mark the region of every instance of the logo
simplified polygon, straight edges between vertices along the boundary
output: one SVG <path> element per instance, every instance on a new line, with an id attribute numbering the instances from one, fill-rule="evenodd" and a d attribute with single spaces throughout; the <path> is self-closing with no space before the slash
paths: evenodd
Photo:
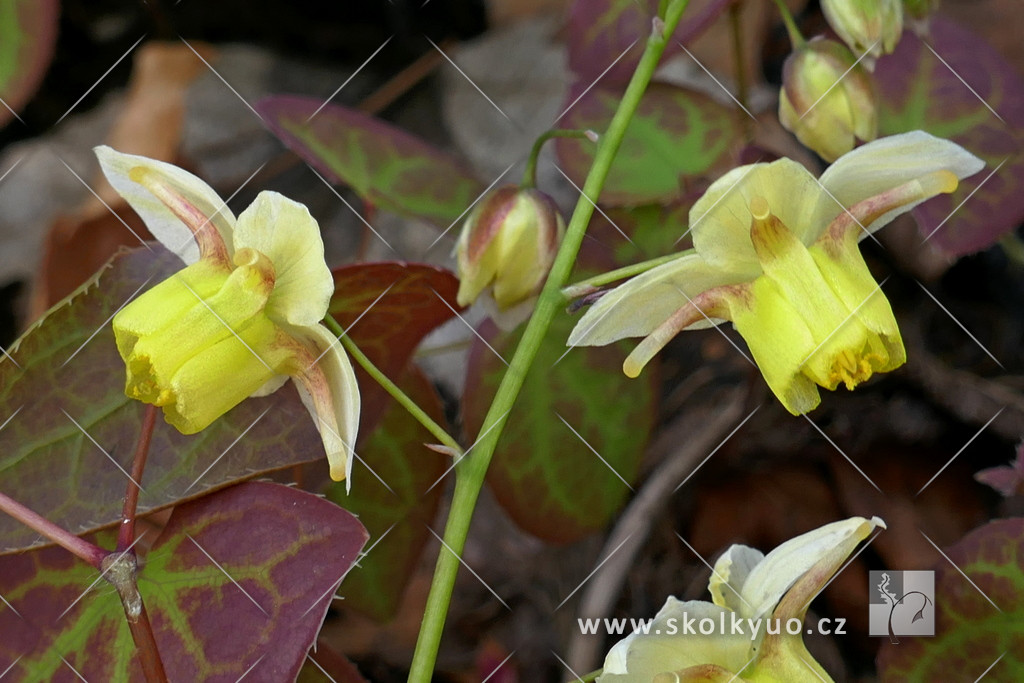
<path id="1" fill-rule="evenodd" d="M 869 635 L 874 636 L 888 636 L 893 644 L 899 644 L 899 636 L 935 636 L 934 571 L 870 571 L 869 588 Z"/>

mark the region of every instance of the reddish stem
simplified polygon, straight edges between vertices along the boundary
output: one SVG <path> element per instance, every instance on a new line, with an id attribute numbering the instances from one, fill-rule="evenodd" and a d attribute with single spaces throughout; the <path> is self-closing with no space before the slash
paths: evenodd
<path id="1" fill-rule="evenodd" d="M 157 406 L 146 404 L 141 430 L 133 458 L 131 474 L 127 485 L 122 514 L 122 521 L 118 536 L 117 551 L 122 552 L 131 547 L 135 540 L 135 528 L 137 504 L 140 491 L 139 486 L 144 471 L 154 429 L 158 410 Z"/>
<path id="2" fill-rule="evenodd" d="M 168 679 L 161 660 L 149 618 L 143 605 L 138 622 L 134 622 L 129 618 L 128 623 L 147 683 L 167 683 Z"/>
<path id="3" fill-rule="evenodd" d="M 70 532 L 45 518 L 6 495 L 0 492 L 0 510 L 59 545 L 100 571 L 103 560 L 109 553 L 105 550 L 74 535 Z"/>

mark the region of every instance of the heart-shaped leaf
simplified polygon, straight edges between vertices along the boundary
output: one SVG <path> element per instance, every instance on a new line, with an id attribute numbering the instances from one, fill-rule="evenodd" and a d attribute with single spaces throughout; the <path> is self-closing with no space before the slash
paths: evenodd
<path id="1" fill-rule="evenodd" d="M 927 43 L 906 31 L 894 53 L 879 60 L 875 72 L 880 98 L 879 131 L 886 135 L 920 129 L 954 141 L 986 161 L 986 168 L 962 182 L 954 193 L 934 198 L 913 210 L 923 236 L 951 255 L 958 256 L 985 249 L 1024 221 L 1024 153 L 1024 78 L 983 39 L 949 21 L 935 16 L 931 22 L 931 34 Z"/>
<path id="2" fill-rule="evenodd" d="M 602 205 L 629 206 L 670 201 L 686 189 L 688 179 L 703 175 L 716 175 L 732 157 L 733 147 L 740 139 L 740 131 L 734 113 L 705 95 L 671 85 L 655 83 L 648 87 L 631 122 L 610 171 L 599 201 Z M 587 92 L 566 115 L 565 128 L 605 130 L 621 100 L 621 91 L 599 87 Z M 558 156 L 567 174 L 581 187 L 593 161 L 593 145 L 577 139 L 561 138 L 556 142 Z"/>
<path id="3" fill-rule="evenodd" d="M 412 134 L 357 111 L 311 98 L 295 96 L 273 96 L 260 101 L 255 107 L 283 143 L 333 182 L 349 185 L 364 199 L 378 206 L 447 228 L 460 217 L 484 189 L 463 161 L 434 147 Z"/>
<path id="4" fill-rule="evenodd" d="M 59 15 L 59 0 L 4 0 L 0 5 L 0 104 L 0 127 L 8 123 L 29 100 L 41 82 L 52 57 L 56 40 Z"/>
<path id="5" fill-rule="evenodd" d="M 124 395 L 125 368 L 115 346 L 109 319 L 130 299 L 182 267 L 179 259 L 156 244 L 153 248 L 121 253 L 93 281 L 33 326 L 0 362 L 0 489 L 66 529 L 78 533 L 118 521 L 133 453 L 140 429 L 144 406 Z M 266 398 L 248 399 L 199 434 L 186 437 L 159 419 L 152 441 L 138 506 L 141 514 L 265 472 L 324 457 L 321 438 L 291 383 Z M 39 536 L 7 516 L 0 515 L 0 551 L 10 551 L 40 544 Z"/>
<path id="6" fill-rule="evenodd" d="M 361 485 L 346 494 L 344 484 L 334 483 L 326 490 L 327 497 L 356 514 L 369 531 L 371 547 L 342 587 L 345 607 L 354 609 L 382 622 L 393 616 L 426 542 L 430 536 L 427 525 L 433 521 L 445 486 L 436 484 L 451 462 L 450 458 L 425 447 L 436 440 L 398 403 L 391 403 L 378 427 L 359 448 L 360 462 L 354 466 Z M 443 422 L 443 411 L 438 396 L 423 373 L 411 365 L 400 385 L 435 421 Z"/>
<path id="7" fill-rule="evenodd" d="M 432 265 L 393 262 L 350 265 L 334 270 L 335 292 L 330 303 L 329 311 L 362 350 L 385 375 L 394 380 L 398 379 L 404 371 L 413 353 L 426 334 L 452 317 L 459 308 L 456 299 L 458 280 L 450 271 Z M 379 417 L 388 400 L 387 393 L 361 370 L 357 368 L 362 398 L 362 428 L 367 435 Z"/>
<path id="8" fill-rule="evenodd" d="M 603 527 L 630 493 L 653 422 L 655 373 L 651 367 L 640 379 L 627 379 L 620 370 L 625 354 L 619 346 L 566 348 L 565 343 L 575 319 L 559 315 L 550 328 L 524 384 L 519 399 L 509 415 L 486 478 L 500 504 L 522 528 L 539 537 L 552 542 L 570 542 Z M 496 353 L 509 354 L 521 335 L 498 335 L 490 324 L 482 332 L 494 350 L 479 340 L 471 350 L 462 411 L 468 433 L 478 434 L 487 409 L 507 367 Z"/>
<path id="9" fill-rule="evenodd" d="M 366 532 L 352 514 L 321 498 L 293 488 L 269 483 L 244 483 L 179 506 L 143 561 L 138 584 L 168 678 L 173 681 L 265 681 L 275 683 L 295 678 L 320 627 L 336 589 L 367 540 Z M 0 610 L 0 671 L 14 674 L 13 680 L 79 681 L 143 681 L 121 603 L 110 585 L 98 580 L 96 571 L 55 546 L 0 559 L 0 592 L 10 607 Z M 111 544 L 114 534 L 105 531 L 98 540 Z"/>
<path id="10" fill-rule="evenodd" d="M 898 646 L 884 641 L 878 657 L 880 680 L 884 682 L 969 680 L 1014 681 L 1024 680 L 1024 559 L 1024 518 L 995 520 L 973 531 L 943 553 L 947 556 L 937 564 L 935 579 L 935 616 L 936 632 L 934 638 L 901 638 Z"/>

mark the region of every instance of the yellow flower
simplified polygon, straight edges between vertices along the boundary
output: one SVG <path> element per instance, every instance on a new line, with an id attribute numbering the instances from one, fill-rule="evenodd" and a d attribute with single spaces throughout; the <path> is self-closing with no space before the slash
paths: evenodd
<path id="1" fill-rule="evenodd" d="M 598 683 L 659 683 L 708 682 L 791 683 L 795 681 L 832 681 L 825 671 L 811 656 L 802 642 L 803 623 L 809 603 L 820 592 L 858 544 L 876 528 L 886 528 L 881 519 L 856 517 L 826 525 L 787 541 L 767 555 L 744 545 L 733 545 L 716 561 L 708 587 L 714 602 L 668 600 L 651 623 L 647 633 L 635 632 L 615 645 L 608 653 Z"/>
<path id="2" fill-rule="evenodd" d="M 359 418 L 360 399 L 353 369 L 335 336 L 321 324 L 333 292 L 333 279 L 326 265 L 318 226 L 305 207 L 273 192 L 262 192 L 237 219 L 213 190 L 200 179 L 172 165 L 98 146 L 96 152 L 106 178 L 144 220 L 151 233 L 166 247 L 182 258 L 186 266 L 124 307 L 112 320 L 117 346 L 127 368 L 126 395 L 162 408 L 167 421 L 184 434 L 197 433 L 249 396 L 270 395 L 292 377 L 321 434 L 334 480 L 348 479 Z"/>
<path id="3" fill-rule="evenodd" d="M 842 383 L 850 390 L 876 372 L 890 371 L 905 362 L 905 350 L 890 306 L 869 272 L 857 247 L 858 241 L 931 196 L 955 190 L 958 180 L 981 170 L 984 163 L 954 143 L 917 131 L 874 141 L 842 157 L 817 180 L 798 163 L 786 159 L 736 168 L 715 182 L 690 210 L 690 223 L 695 251 L 643 273 L 604 295 L 583 316 L 569 337 L 568 345 L 603 345 L 628 337 L 646 336 L 624 363 L 624 372 L 632 377 L 681 330 L 705 328 L 730 319 L 747 343 L 769 387 L 792 414 L 802 414 L 820 403 L 817 385 L 832 390 Z"/>
<path id="4" fill-rule="evenodd" d="M 460 285 L 457 297 L 458 304 L 465 307 L 482 296 L 494 319 L 505 327 L 511 327 L 530 310 L 553 262 L 565 228 L 560 212 L 552 199 L 536 189 L 510 185 L 499 188 L 480 201 L 465 221 L 456 248 Z"/>

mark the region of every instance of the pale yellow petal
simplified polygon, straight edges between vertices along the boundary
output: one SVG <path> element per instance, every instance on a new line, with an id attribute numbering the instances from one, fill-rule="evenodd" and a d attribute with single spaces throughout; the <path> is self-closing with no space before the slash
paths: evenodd
<path id="1" fill-rule="evenodd" d="M 806 599 L 810 600 L 853 551 L 857 545 L 869 535 L 873 529 L 880 526 L 884 528 L 884 523 L 878 518 L 853 517 L 842 521 L 831 523 L 798 536 L 784 543 L 773 550 L 755 567 L 751 570 L 742 588 L 743 598 L 754 607 L 757 615 L 764 616 L 772 612 L 779 601 L 811 568 L 825 560 L 831 569 L 829 575 L 813 586 L 807 587 Z"/>
<path id="2" fill-rule="evenodd" d="M 605 345 L 621 339 L 648 335 L 679 309 L 687 305 L 692 298 L 709 289 L 722 285 L 736 284 L 754 279 L 759 271 L 756 265 L 746 270 L 733 270 L 710 265 L 696 254 L 689 253 L 637 276 L 607 293 L 595 302 L 581 318 L 570 335 L 568 346 Z M 689 329 L 707 328 L 721 321 L 703 321 L 692 325 Z"/>
<path id="3" fill-rule="evenodd" d="M 275 269 L 276 285 L 267 307 L 268 316 L 277 321 L 299 326 L 317 325 L 325 315 L 334 289 L 333 278 L 325 263 L 323 243 L 318 225 L 306 207 L 275 192 L 264 191 L 260 193 L 251 205 L 239 216 L 234 234 L 234 248 L 251 247 L 269 258 Z"/>
<path id="4" fill-rule="evenodd" d="M 715 563 L 709 582 L 709 588 L 714 604 L 737 612 L 745 616 L 752 616 L 754 606 L 744 603 L 740 592 L 751 570 L 764 559 L 764 554 L 760 551 L 744 545 L 734 544 L 723 553 Z"/>
<path id="5" fill-rule="evenodd" d="M 180 195 L 198 210 L 210 222 L 201 229 L 208 230 L 213 229 L 231 254 L 231 236 L 235 223 L 234 215 L 214 190 L 197 177 L 173 165 L 140 156 L 120 153 L 106 145 L 94 148 L 104 174 L 113 187 L 139 215 L 155 238 L 164 246 L 190 264 L 200 259 L 200 251 L 192 231 L 172 210 L 149 190 L 130 177 L 133 169 L 145 169 Z"/>
<path id="6" fill-rule="evenodd" d="M 661 673 L 680 671 L 689 667 L 712 664 L 737 673 L 751 660 L 752 641 L 748 633 L 736 634 L 729 633 L 732 615 L 730 611 L 704 601 L 680 601 L 670 596 L 651 624 L 649 633 L 631 635 L 614 646 L 606 658 L 603 672 L 597 683 L 649 683 Z M 712 619 L 716 631 L 711 635 L 684 633 L 684 623 L 695 629 L 702 619 Z M 720 633 L 719 626 L 724 618 L 727 636 Z"/>
<path id="7" fill-rule="evenodd" d="M 690 227 L 695 248 L 709 264 L 741 271 L 749 271 L 757 267 L 758 260 L 750 239 L 751 215 L 749 207 L 754 198 L 759 197 L 766 201 L 771 211 L 806 244 L 811 244 L 828 225 L 820 223 L 821 207 L 828 200 L 814 176 L 798 163 L 789 159 L 781 159 L 773 162 L 737 167 L 717 180 L 690 210 Z"/>
<path id="8" fill-rule="evenodd" d="M 821 175 L 821 183 L 838 202 L 833 213 L 825 222 L 830 222 L 844 207 L 848 208 L 861 201 L 937 171 L 951 171 L 959 180 L 973 175 L 984 167 L 984 162 L 957 144 L 918 130 L 879 139 L 864 145 L 841 157 Z M 861 239 L 927 199 L 930 194 L 880 215 L 868 225 Z M 936 186 L 936 194 L 941 186 Z"/>
<path id="9" fill-rule="evenodd" d="M 291 372 L 303 402 L 320 431 L 330 468 L 330 477 L 336 481 L 346 480 L 347 491 L 351 488 L 351 473 L 360 415 L 360 394 L 354 370 L 338 339 L 321 324 L 307 327 L 286 327 L 288 334 L 299 343 L 300 351 Z"/>

